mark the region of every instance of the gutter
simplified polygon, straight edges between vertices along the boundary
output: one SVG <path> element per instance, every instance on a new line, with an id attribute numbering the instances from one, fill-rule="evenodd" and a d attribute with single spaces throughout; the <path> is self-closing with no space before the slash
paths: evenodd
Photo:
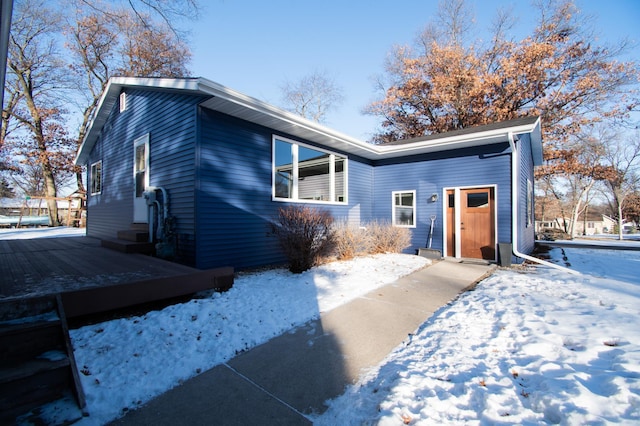
<path id="1" fill-rule="evenodd" d="M 512 170 L 511 169 L 512 180 L 511 184 L 512 190 L 512 198 L 511 202 L 512 206 L 512 251 L 514 256 L 518 257 L 568 273 L 575 275 L 582 275 L 580 272 L 522 253 L 518 250 L 518 189 L 519 167 L 519 158 L 515 143 L 514 134 L 511 130 L 508 134 L 508 138 L 511 150 L 511 154 Z"/>

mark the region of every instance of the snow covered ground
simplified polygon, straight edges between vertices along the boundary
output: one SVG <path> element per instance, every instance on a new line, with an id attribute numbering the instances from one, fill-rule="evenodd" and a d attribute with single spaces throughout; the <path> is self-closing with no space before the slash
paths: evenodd
<path id="1" fill-rule="evenodd" d="M 640 416 L 640 252 L 569 248 L 552 250 L 554 259 L 584 273 L 579 277 L 544 267 L 533 270 L 500 270 L 433 316 L 408 340 L 339 397 L 332 401 L 327 412 L 312 419 L 317 425 L 404 424 L 639 424 Z M 189 378 L 320 314 L 429 263 L 426 259 L 408 255 L 381 255 L 321 266 L 298 276 L 280 269 L 240 275 L 229 292 L 197 299 L 138 317 L 110 321 L 72 330 L 71 335 L 91 416 L 83 419 L 80 424 L 103 424 Z M 71 404 L 57 403 L 48 405 L 45 413 L 52 423 L 69 416 Z"/>
<path id="2" fill-rule="evenodd" d="M 423 324 L 411 341 L 399 347 L 380 365 L 331 403 L 329 411 L 314 420 L 317 425 L 406 424 L 564 424 L 572 425 L 640 424 L 640 253 L 604 250 L 564 249 L 564 254 L 573 267 L 586 275 L 576 276 L 540 268 L 534 273 L 501 270 Z M 555 255 L 562 255 L 561 249 L 555 249 Z"/>
<path id="3" fill-rule="evenodd" d="M 0 240 L 25 239 L 46 238 L 77 237 L 86 235 L 86 228 L 60 227 L 45 227 L 43 228 L 0 228 Z"/>

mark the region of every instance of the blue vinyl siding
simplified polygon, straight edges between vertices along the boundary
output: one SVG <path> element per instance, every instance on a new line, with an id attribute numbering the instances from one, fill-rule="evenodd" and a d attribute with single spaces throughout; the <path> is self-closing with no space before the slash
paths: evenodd
<path id="1" fill-rule="evenodd" d="M 149 133 L 149 185 L 163 187 L 169 192 L 169 213 L 176 218 L 179 246 L 180 260 L 188 264 L 194 263 L 195 251 L 194 188 L 195 176 L 196 112 L 198 103 L 204 98 L 161 91 L 127 89 L 127 109 L 120 114 L 118 102 L 114 106 L 99 141 L 95 146 L 87 163 L 103 160 L 103 189 L 102 194 L 88 198 L 89 212 L 87 220 L 87 235 L 100 238 L 115 238 L 117 231 L 129 229 L 133 220 L 133 143 L 135 139 Z"/>
<path id="2" fill-rule="evenodd" d="M 97 195 L 88 194 L 87 235 L 100 238 L 115 238 L 117 231 L 130 228 L 133 217 L 133 143 L 136 138 L 149 133 L 149 162 L 150 184 L 168 190 L 170 215 L 176 217 L 179 261 L 201 268 L 232 266 L 239 269 L 270 264 L 284 263 L 285 259 L 275 238 L 268 236 L 269 224 L 277 217 L 278 209 L 288 207 L 290 203 L 272 200 L 272 139 L 274 135 L 323 149 L 327 148 L 286 134 L 276 133 L 271 129 L 198 106 L 206 97 L 161 90 L 128 88 L 127 92 L 127 109 L 121 114 L 116 102 L 85 165 L 102 160 L 102 193 Z M 347 157 L 348 188 L 346 204 L 304 203 L 308 206 L 330 211 L 335 219 L 360 225 L 375 219 L 392 222 L 392 192 L 397 191 L 416 191 L 416 227 L 412 229 L 412 245 L 404 252 L 413 253 L 427 243 L 432 214 L 436 216 L 432 248 L 443 249 L 443 205 L 447 202 L 444 189 L 458 187 L 494 187 L 496 192 L 497 242 L 511 242 L 511 157 L 507 141 L 486 146 L 376 161 L 368 160 L 341 152 L 334 153 Z M 517 144 L 520 154 L 518 185 L 518 247 L 525 253 L 532 252 L 534 243 L 534 228 L 527 225 L 527 179 L 534 180 L 530 135 L 521 135 Z M 436 202 L 429 201 L 433 193 L 439 195 Z"/>
<path id="3" fill-rule="evenodd" d="M 534 250 L 535 240 L 535 228 L 532 222 L 528 227 L 527 216 L 527 196 L 528 189 L 526 180 L 530 180 L 532 185 L 534 184 L 534 169 L 530 134 L 520 135 L 520 139 L 517 143 L 517 148 L 519 151 L 519 158 L 520 162 L 519 169 L 519 196 L 518 205 L 519 209 L 518 226 L 518 248 L 522 253 L 529 254 Z M 535 205 L 530 206 L 535 213 Z M 535 203 L 535 197 L 532 197 L 532 203 Z"/>
<path id="4" fill-rule="evenodd" d="M 391 192 L 416 190 L 416 205 L 417 213 L 416 228 L 412 230 L 412 246 L 404 251 L 413 254 L 419 247 L 426 247 L 432 214 L 437 216 L 433 235 L 432 248 L 443 250 L 443 203 L 447 202 L 442 189 L 457 187 L 496 186 L 496 212 L 498 219 L 498 241 L 511 241 L 511 233 L 510 176 L 508 172 L 510 165 L 509 145 L 505 143 L 491 145 L 478 148 L 451 151 L 434 155 L 422 155 L 394 163 L 390 161 L 380 162 L 375 171 L 373 216 L 380 220 L 391 222 L 392 208 Z M 434 202 L 428 201 L 433 193 L 438 194 L 438 200 Z"/>
<path id="5" fill-rule="evenodd" d="M 270 223 L 277 217 L 278 208 L 285 208 L 291 204 L 272 200 L 271 195 L 273 130 L 202 108 L 200 113 L 201 141 L 198 156 L 197 219 L 198 238 L 197 243 L 198 256 L 196 267 L 207 268 L 226 265 L 242 268 L 268 264 L 277 264 L 285 261 L 276 239 L 267 235 Z M 370 165 L 360 163 L 349 158 L 348 162 L 349 184 L 348 191 L 349 205 L 305 204 L 312 207 L 330 210 L 335 219 L 365 220 L 370 217 L 372 169 Z M 290 135 L 276 134 L 295 141 Z"/>

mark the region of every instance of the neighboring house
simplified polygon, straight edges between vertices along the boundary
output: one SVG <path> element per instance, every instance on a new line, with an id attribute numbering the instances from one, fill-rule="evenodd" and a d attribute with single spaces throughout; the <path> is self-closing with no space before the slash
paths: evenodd
<path id="1" fill-rule="evenodd" d="M 117 231 L 130 228 L 131 224 L 156 221 L 154 206 L 175 219 L 179 260 L 202 269 L 226 265 L 242 268 L 284 262 L 284 258 L 276 240 L 268 235 L 268 224 L 275 219 L 279 208 L 298 203 L 329 210 L 334 217 L 358 225 L 376 219 L 412 230 L 412 246 L 405 251 L 411 253 L 426 246 L 432 217 L 436 218 L 432 248 L 441 250 L 445 256 L 498 260 L 497 243 L 512 243 L 520 253 L 531 253 L 535 242 L 533 219 L 533 168 L 543 161 L 539 118 L 525 118 L 382 145 L 373 145 L 348 136 L 202 78 L 184 79 L 112 78 L 106 88 L 75 163 L 87 166 L 89 181 L 87 235 L 103 239 L 114 238 Z"/>
<path id="2" fill-rule="evenodd" d="M 585 220 L 584 214 L 580 215 L 578 220 L 575 225 L 576 229 L 575 235 L 593 235 L 614 233 L 617 222 L 616 220 L 604 214 L 588 213 Z M 541 232 L 545 229 L 558 229 L 564 231 L 565 227 L 565 222 L 567 227 L 570 225 L 570 218 L 556 218 L 551 220 L 536 221 L 536 232 Z"/>
<path id="3" fill-rule="evenodd" d="M 606 215 L 602 214 L 589 213 L 585 216 L 584 214 L 580 215 L 576 224 L 575 225 L 576 229 L 575 230 L 576 235 L 585 235 L 589 236 L 592 235 L 613 233 L 616 225 L 617 225 L 617 221 Z"/>
<path id="4" fill-rule="evenodd" d="M 0 198 L 0 226 L 8 227 L 25 226 L 48 226 L 50 222 L 48 215 L 48 206 L 46 201 L 46 197 L 28 197 L 27 199 L 23 198 Z M 63 223 L 68 226 L 77 226 L 84 227 L 84 195 L 75 193 L 67 197 L 63 197 L 57 198 L 58 216 Z"/>

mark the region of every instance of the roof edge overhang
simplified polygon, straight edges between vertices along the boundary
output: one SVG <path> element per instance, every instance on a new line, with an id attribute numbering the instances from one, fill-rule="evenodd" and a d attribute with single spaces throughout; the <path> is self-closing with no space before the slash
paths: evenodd
<path id="1" fill-rule="evenodd" d="M 511 120 L 489 126 L 477 126 L 477 131 L 470 127 L 462 134 L 449 135 L 445 133 L 438 135 L 430 135 L 426 137 L 412 139 L 406 143 L 383 145 L 378 146 L 379 158 L 386 158 L 435 152 L 472 147 L 490 144 L 508 142 L 509 135 L 531 134 L 532 145 L 540 145 L 540 162 L 535 159 L 537 149 L 533 149 L 534 161 L 537 165 L 542 162 L 541 152 L 540 117 L 529 117 L 524 119 Z"/>
<path id="2" fill-rule="evenodd" d="M 115 77 L 110 79 L 99 101 L 94 118 L 82 143 L 75 160 L 75 164 L 85 164 L 113 107 L 122 89 L 127 87 L 172 90 L 209 97 L 200 104 L 204 108 L 217 111 L 265 126 L 286 134 L 290 135 L 334 149 L 371 160 L 387 159 L 484 145 L 508 141 L 509 134 L 516 135 L 526 133 L 532 134 L 532 146 L 540 145 L 533 149 L 534 161 L 536 165 L 542 163 L 542 152 L 539 117 L 523 118 L 486 126 L 478 126 L 477 131 L 470 128 L 461 133 L 457 132 L 446 133 L 409 140 L 404 143 L 384 145 L 376 145 L 354 138 L 302 117 L 204 78 L 155 78 Z"/>

